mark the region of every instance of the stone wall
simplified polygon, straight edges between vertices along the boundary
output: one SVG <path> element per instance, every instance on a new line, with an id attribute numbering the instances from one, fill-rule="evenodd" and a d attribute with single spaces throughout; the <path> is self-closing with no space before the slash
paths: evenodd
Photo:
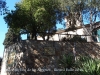
<path id="1" fill-rule="evenodd" d="M 99 60 L 100 56 L 100 48 L 99 43 L 88 43 L 82 42 L 84 43 L 80 42 L 69 42 L 53 41 L 40 41 L 28 40 L 24 40 L 18 43 L 16 43 L 9 47 L 5 49 L 3 61 L 2 66 L 1 75 L 57 75 L 58 72 L 54 71 L 54 68 L 58 68 L 59 66 L 58 61 L 62 58 L 60 57 L 64 54 L 70 54 L 74 55 L 73 52 L 73 48 L 76 50 L 74 51 L 77 58 L 79 55 L 83 55 L 88 56 L 94 58 L 98 58 Z"/>

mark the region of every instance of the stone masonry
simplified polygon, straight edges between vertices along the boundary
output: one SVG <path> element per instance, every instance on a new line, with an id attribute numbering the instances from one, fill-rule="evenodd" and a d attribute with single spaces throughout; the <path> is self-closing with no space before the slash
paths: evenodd
<path id="1" fill-rule="evenodd" d="M 75 52 L 75 56 L 77 57 L 81 55 L 89 56 L 90 57 L 99 59 L 100 57 L 100 48 L 99 43 L 94 43 L 90 42 L 92 43 L 82 42 L 70 42 L 54 41 L 41 41 L 27 40 L 23 40 L 20 42 L 16 43 L 11 46 L 7 48 L 6 48 L 4 53 L 6 53 L 3 59 L 2 66 L 5 64 L 6 64 L 5 68 L 5 72 L 6 72 L 5 74 L 3 70 L 1 70 L 1 75 L 56 75 L 59 73 L 54 71 L 54 68 L 58 68 L 59 67 L 59 63 L 58 62 L 63 54 L 70 54 L 74 55 Z M 75 51 L 74 50 L 74 54 L 73 51 L 73 47 Z M 6 60 L 4 63 L 5 58 Z"/>

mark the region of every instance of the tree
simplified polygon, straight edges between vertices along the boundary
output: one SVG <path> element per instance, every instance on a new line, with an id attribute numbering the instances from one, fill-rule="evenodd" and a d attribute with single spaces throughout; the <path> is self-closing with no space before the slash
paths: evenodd
<path id="1" fill-rule="evenodd" d="M 69 27 L 67 28 L 74 27 L 78 24 L 76 23 L 78 20 L 86 32 L 87 33 L 89 34 L 87 35 L 92 35 L 93 30 L 93 26 L 96 21 L 97 17 L 100 17 L 100 4 L 99 6 L 100 2 L 99 0 L 73 0 L 75 1 L 71 0 L 70 1 L 68 0 L 61 0 L 61 6 L 60 6 L 62 10 L 62 12 L 63 12 L 66 17 L 67 15 L 66 19 L 67 17 L 67 23 L 70 23 L 66 26 Z M 88 30 L 87 31 L 84 25 L 84 19 L 89 21 L 90 25 L 90 29 Z"/>
<path id="2" fill-rule="evenodd" d="M 97 17 L 99 17 L 100 19 L 100 4 L 99 6 L 100 2 L 99 0 L 87 0 L 85 6 L 85 8 L 83 12 L 85 12 L 84 16 L 85 15 L 86 15 L 85 18 L 85 19 L 89 21 L 90 25 L 89 31 L 88 32 L 90 36 L 91 41 L 95 41 L 93 39 L 93 35 L 92 37 L 94 31 L 93 28 L 94 30 L 93 26 L 96 22 L 97 21 Z"/>
<path id="3" fill-rule="evenodd" d="M 32 36 L 31 39 L 33 39 L 33 37 L 36 39 L 37 35 L 40 35 L 44 37 L 44 34 L 40 33 L 41 32 L 45 33 L 49 33 L 55 30 L 56 30 L 56 23 L 57 21 L 61 21 L 61 18 L 58 16 L 61 16 L 60 12 L 58 8 L 59 4 L 53 0 L 49 1 L 51 0 L 23 0 L 23 1 L 17 4 L 16 6 L 16 10 L 9 13 L 8 14 L 8 15 L 4 17 L 6 18 L 4 18 L 9 27 L 17 29 L 17 28 L 21 28 L 24 31 L 26 31 L 31 34 L 29 35 Z"/>
<path id="4" fill-rule="evenodd" d="M 1 15 L 8 11 L 7 9 L 6 2 L 4 0 L 0 0 L 0 11 Z"/>
<path id="5" fill-rule="evenodd" d="M 82 17 L 83 13 L 82 13 L 85 7 L 84 0 L 73 0 L 75 1 L 71 0 L 70 1 L 68 0 L 60 0 L 61 4 L 60 5 L 60 9 L 63 13 L 64 16 L 67 21 L 66 26 L 67 24 L 66 28 L 67 26 L 67 30 L 65 31 L 73 30 L 77 29 L 78 23 L 81 27 L 83 23 L 83 18 Z"/>
<path id="6" fill-rule="evenodd" d="M 99 6 L 100 1 L 98 0 L 90 0 L 86 1 L 88 2 L 86 10 L 87 13 L 89 13 L 89 17 L 88 17 L 90 24 L 90 32 L 91 30 L 90 34 L 92 35 L 93 26 L 96 21 L 97 17 L 100 17 L 99 14 L 100 16 L 100 4 Z"/>
<path id="7" fill-rule="evenodd" d="M 6 34 L 3 44 L 5 47 L 8 47 L 18 41 L 21 40 L 19 32 L 19 30 L 17 30 L 17 32 L 11 28 L 9 28 L 7 33 Z"/>

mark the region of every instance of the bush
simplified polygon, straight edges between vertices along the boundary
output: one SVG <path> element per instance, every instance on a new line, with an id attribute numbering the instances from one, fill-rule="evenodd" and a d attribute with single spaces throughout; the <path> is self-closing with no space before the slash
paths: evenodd
<path id="1" fill-rule="evenodd" d="M 62 69 L 63 67 L 65 70 L 66 71 L 62 71 L 58 74 L 62 75 L 77 75 L 79 73 L 75 74 L 75 73 L 74 69 L 77 68 L 77 64 L 75 63 L 75 59 L 73 55 L 68 55 L 64 54 L 61 59 L 60 61 L 59 59 L 59 63 Z M 70 71 L 69 72 L 69 70 L 70 70 Z"/>
<path id="2" fill-rule="evenodd" d="M 63 55 L 61 60 L 60 60 L 59 64 L 61 64 L 61 67 L 66 69 L 66 68 L 70 69 L 71 68 L 75 69 L 73 68 L 78 69 L 80 70 L 76 71 L 74 70 L 72 71 L 62 71 L 58 74 L 63 75 L 100 75 L 100 60 L 89 58 L 91 57 L 84 56 L 86 57 L 82 56 L 78 59 L 79 60 L 74 61 L 74 57 L 70 55 Z"/>
<path id="3" fill-rule="evenodd" d="M 83 71 L 80 73 L 83 75 L 100 75 L 100 61 L 96 59 L 94 59 L 87 57 L 81 57 L 80 60 L 80 64 L 81 62 L 80 69 L 81 67 Z"/>
<path id="4" fill-rule="evenodd" d="M 66 39 L 65 36 L 62 40 L 62 41 L 66 41 L 73 42 L 87 42 L 86 39 L 82 38 L 79 36 L 75 36 L 72 38 Z"/>

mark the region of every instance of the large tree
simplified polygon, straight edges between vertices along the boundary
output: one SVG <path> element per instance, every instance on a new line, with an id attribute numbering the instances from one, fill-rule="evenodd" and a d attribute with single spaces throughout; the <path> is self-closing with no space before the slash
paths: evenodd
<path id="1" fill-rule="evenodd" d="M 86 7 L 86 12 L 88 13 L 88 17 L 87 20 L 89 20 L 90 26 L 90 35 L 92 35 L 93 27 L 93 26 L 96 21 L 98 16 L 100 19 L 100 0 L 87 0 L 87 4 L 88 3 Z"/>
<path id="2" fill-rule="evenodd" d="M 90 24 L 90 30 L 89 31 L 85 31 L 90 35 L 92 35 L 92 32 L 93 28 L 92 27 L 93 25 L 96 21 L 97 17 L 100 17 L 100 0 L 60 0 L 61 2 L 61 6 L 60 6 L 62 10 L 62 11 L 65 15 L 66 17 L 67 15 L 66 19 L 67 17 L 67 22 L 69 22 L 69 27 L 72 27 L 76 25 L 76 21 L 78 20 L 81 24 L 83 27 L 84 29 L 84 19 L 86 21 L 87 20 Z"/>
<path id="3" fill-rule="evenodd" d="M 46 35 L 39 33 L 42 32 L 47 33 L 47 32 L 49 33 L 55 30 L 56 30 L 56 23 L 57 21 L 61 21 L 61 18 L 58 16 L 61 16 L 59 9 L 59 3 L 54 0 L 22 0 L 20 3 L 16 4 L 16 10 L 9 13 L 8 14 L 8 15 L 4 17 L 6 18 L 4 18 L 9 27 L 14 28 L 21 28 L 22 30 L 27 32 L 30 33 L 31 38 L 32 40 L 34 36 L 36 40 L 37 35 L 40 35 L 44 37 Z"/>

